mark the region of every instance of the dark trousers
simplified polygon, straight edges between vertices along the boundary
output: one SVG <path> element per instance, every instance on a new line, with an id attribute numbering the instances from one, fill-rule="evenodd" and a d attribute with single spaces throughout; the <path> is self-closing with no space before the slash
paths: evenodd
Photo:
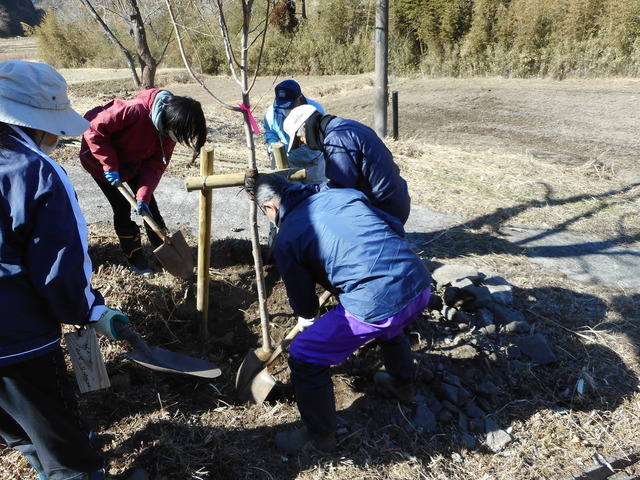
<path id="1" fill-rule="evenodd" d="M 105 461 L 92 445 L 87 429 L 83 426 L 77 411 L 75 392 L 65 365 L 62 349 L 58 348 L 54 351 L 24 362 L 0 368 L 0 434 L 9 446 L 28 456 L 37 456 L 48 479 L 55 480 L 86 478 L 87 474 L 102 469 Z"/>
<path id="2" fill-rule="evenodd" d="M 113 220 L 116 233 L 121 232 L 129 232 L 136 223 L 131 219 L 132 206 L 116 187 L 92 177 L 102 191 L 113 210 Z M 149 208 L 155 222 L 162 228 L 166 228 L 165 222 L 160 213 L 155 197 L 152 195 L 149 205 Z M 147 234 L 152 244 L 156 247 L 162 244 L 162 242 L 153 231 L 145 224 Z M 133 192 L 137 191 L 137 177 L 126 182 Z"/>

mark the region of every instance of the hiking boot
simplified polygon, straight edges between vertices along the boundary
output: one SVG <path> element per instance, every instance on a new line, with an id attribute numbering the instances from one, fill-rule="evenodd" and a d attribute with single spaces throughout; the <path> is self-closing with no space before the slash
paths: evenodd
<path id="1" fill-rule="evenodd" d="M 395 379 L 386 372 L 379 371 L 374 376 L 374 383 L 383 387 L 390 392 L 403 404 L 411 404 L 415 403 L 415 394 L 413 384 L 409 383 L 404 384 Z"/>
<path id="2" fill-rule="evenodd" d="M 337 442 L 335 432 L 324 434 L 318 434 L 310 431 L 305 427 L 296 430 L 280 432 L 275 436 L 275 446 L 289 454 L 296 454 L 300 453 L 309 446 L 323 452 L 331 452 L 335 447 Z"/>
<path id="3" fill-rule="evenodd" d="M 149 267 L 145 257 L 142 251 L 142 247 L 139 229 L 136 224 L 131 227 L 126 229 L 116 229 L 117 234 L 122 248 L 127 258 L 128 263 L 131 270 L 140 275 L 148 276 L 154 274 L 153 270 Z"/>

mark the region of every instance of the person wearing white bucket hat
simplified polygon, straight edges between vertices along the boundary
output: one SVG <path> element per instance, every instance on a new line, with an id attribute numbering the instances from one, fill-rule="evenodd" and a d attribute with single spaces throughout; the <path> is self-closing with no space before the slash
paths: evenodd
<path id="1" fill-rule="evenodd" d="M 331 188 L 354 188 L 364 193 L 370 200 L 374 206 L 396 217 L 404 224 L 408 219 L 410 208 L 410 198 L 406 181 L 401 177 L 399 167 L 395 164 L 392 154 L 383 142 L 371 128 L 359 122 L 330 115 L 323 115 L 310 105 L 302 105 L 293 109 L 284 121 L 284 130 L 291 139 L 290 147 L 299 139 L 311 149 L 323 152 L 325 159 L 325 174 L 329 181 L 319 185 L 318 189 Z"/>
<path id="2" fill-rule="evenodd" d="M 111 331 L 115 320 L 126 323 L 130 320 L 120 311 L 106 307 L 102 295 L 91 287 L 91 262 L 88 255 L 87 227 L 71 183 L 63 169 L 48 156 L 61 136 L 83 134 L 89 123 L 70 107 L 65 79 L 47 64 L 21 61 L 0 61 L 0 306 L 0 433 L 9 447 L 21 452 L 37 471 L 40 479 L 83 479 L 96 480 L 104 478 L 104 460 L 94 445 L 77 412 L 77 400 L 68 376 L 61 346 L 61 324 L 84 326 L 92 323 L 100 333 L 117 340 Z"/>

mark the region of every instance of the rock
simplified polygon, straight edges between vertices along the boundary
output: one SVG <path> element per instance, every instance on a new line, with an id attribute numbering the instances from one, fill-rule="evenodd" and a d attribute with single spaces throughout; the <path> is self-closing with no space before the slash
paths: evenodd
<path id="1" fill-rule="evenodd" d="M 451 423 L 454 417 L 454 416 L 453 412 L 452 412 L 446 408 L 442 408 L 437 414 L 436 416 L 438 423 L 446 424 Z"/>
<path id="2" fill-rule="evenodd" d="M 467 413 L 470 418 L 475 419 L 483 419 L 487 416 L 486 415 L 485 411 L 479 407 L 476 403 L 472 401 L 467 405 L 466 410 Z"/>
<path id="3" fill-rule="evenodd" d="M 437 428 L 437 423 L 435 414 L 423 403 L 419 403 L 416 408 L 416 416 L 412 423 L 417 430 L 429 432 L 434 432 Z"/>
<path id="4" fill-rule="evenodd" d="M 462 386 L 460 378 L 458 376 L 451 374 L 447 374 L 443 377 L 443 381 L 448 384 L 459 388 Z"/>
<path id="5" fill-rule="evenodd" d="M 524 315 L 520 312 L 516 310 L 498 303 L 493 302 L 486 307 L 493 312 L 494 316 L 494 324 L 501 326 L 506 325 L 512 322 L 516 322 L 525 321 Z"/>
<path id="6" fill-rule="evenodd" d="M 530 333 L 532 329 L 532 325 L 523 320 L 524 321 L 514 321 L 509 323 L 504 326 L 505 331 L 508 333 Z"/>
<path id="7" fill-rule="evenodd" d="M 462 289 L 466 287 L 472 286 L 474 285 L 473 281 L 469 278 L 466 277 L 464 278 L 457 279 L 452 282 L 451 283 L 451 287 L 456 288 L 460 288 Z"/>
<path id="8" fill-rule="evenodd" d="M 469 306 L 469 311 L 474 312 L 479 309 L 485 307 L 493 301 L 496 301 L 487 287 L 483 286 L 469 285 L 471 286 L 464 287 L 464 290 L 473 294 L 475 298 L 475 302 Z"/>
<path id="9" fill-rule="evenodd" d="M 490 276 L 483 279 L 482 283 L 488 290 L 493 300 L 504 305 L 512 305 L 513 301 L 513 288 L 511 284 L 502 277 L 498 276 Z"/>
<path id="10" fill-rule="evenodd" d="M 465 434 L 460 435 L 459 440 L 460 438 L 460 442 L 465 449 L 471 450 L 475 449 L 477 443 L 474 437 L 467 433 L 463 433 Z"/>
<path id="11" fill-rule="evenodd" d="M 450 403 L 455 405 L 459 405 L 458 400 L 459 388 L 445 383 L 440 383 L 435 385 L 433 389 L 437 397 L 444 403 L 444 401 L 450 402 Z"/>
<path id="12" fill-rule="evenodd" d="M 497 424 L 492 419 L 488 418 L 485 422 L 487 436 L 486 437 L 486 442 L 488 447 L 495 453 L 496 453 L 504 449 L 508 443 L 512 440 L 509 434 L 505 431 L 499 428 Z"/>
<path id="13" fill-rule="evenodd" d="M 487 399 L 492 403 L 499 392 L 499 390 L 492 382 L 488 381 L 484 381 L 479 384 L 476 389 L 477 393 Z"/>
<path id="14" fill-rule="evenodd" d="M 522 354 L 521 350 L 516 346 L 511 345 L 506 348 L 506 357 L 512 360 L 517 360 Z"/>
<path id="15" fill-rule="evenodd" d="M 473 281 L 479 281 L 481 278 L 477 268 L 471 266 L 450 264 L 451 265 L 444 265 L 433 271 L 432 276 L 437 285 L 442 286 L 450 284 L 457 279 L 468 277 Z"/>
<path id="16" fill-rule="evenodd" d="M 438 295 L 432 294 L 429 299 L 429 302 L 427 308 L 431 311 L 433 310 L 438 311 L 442 310 L 442 309 L 444 305 L 443 298 Z"/>
<path id="17" fill-rule="evenodd" d="M 494 314 L 489 310 L 485 308 L 480 308 L 474 312 L 475 324 L 476 328 L 480 328 L 487 327 L 490 325 L 494 325 Z"/>
<path id="18" fill-rule="evenodd" d="M 555 362 L 557 359 L 555 355 L 550 348 L 544 336 L 540 334 L 534 334 L 528 336 L 515 338 L 514 342 L 524 354 L 530 357 L 533 363 L 542 365 Z"/>
<path id="19" fill-rule="evenodd" d="M 476 303 L 476 297 L 474 293 L 466 289 L 455 287 L 448 287 L 445 291 L 443 297 L 444 302 L 447 306 L 466 311 L 473 311 L 473 307 Z"/>

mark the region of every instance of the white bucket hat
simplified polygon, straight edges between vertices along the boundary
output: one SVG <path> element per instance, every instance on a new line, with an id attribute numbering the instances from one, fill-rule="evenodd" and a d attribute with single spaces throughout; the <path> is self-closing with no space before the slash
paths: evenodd
<path id="1" fill-rule="evenodd" d="M 304 104 L 293 109 L 286 117 L 283 124 L 283 129 L 290 139 L 288 147 L 288 151 L 290 151 L 294 141 L 297 132 L 300 128 L 313 113 L 318 110 L 313 106 L 308 104 Z"/>
<path id="2" fill-rule="evenodd" d="M 5 61 L 0 63 L 0 122 L 44 131 L 59 136 L 72 136 L 82 134 L 89 126 L 89 122 L 71 108 L 67 93 L 67 83 L 60 73 L 47 64 L 23 61 Z"/>

